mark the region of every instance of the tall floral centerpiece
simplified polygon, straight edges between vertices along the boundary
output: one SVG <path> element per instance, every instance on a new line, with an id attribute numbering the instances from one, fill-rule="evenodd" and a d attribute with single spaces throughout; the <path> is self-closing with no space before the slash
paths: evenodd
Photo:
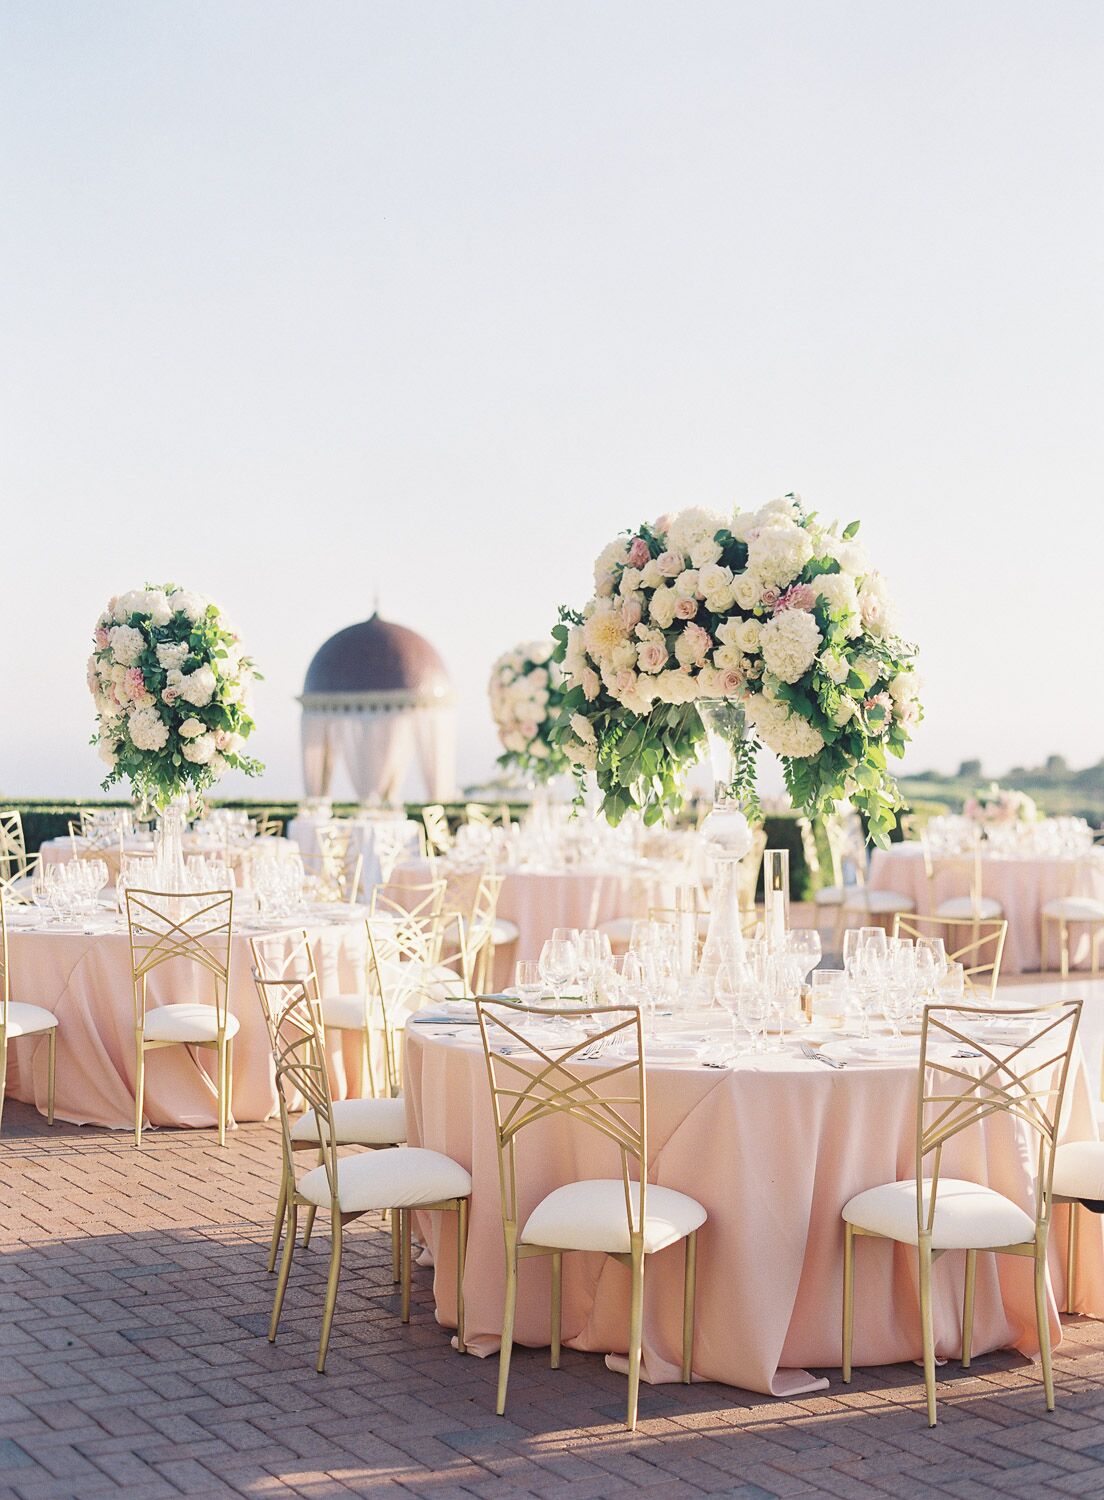
<path id="1" fill-rule="evenodd" d="M 1019 824 L 1035 822 L 1039 816 L 1037 804 L 1028 794 L 1013 789 L 1001 788 L 997 782 L 991 782 L 987 787 L 978 789 L 964 804 L 963 814 L 984 829 L 1013 827 Z"/>
<path id="2" fill-rule="evenodd" d="M 872 840 L 885 844 L 901 802 L 886 757 L 900 756 L 921 712 L 912 649 L 895 633 L 888 591 L 857 538 L 859 526 L 823 522 L 792 493 L 757 510 L 726 515 L 690 508 L 625 533 L 605 547 L 594 567 L 594 595 L 581 612 L 563 610 L 556 635 L 567 688 L 553 737 L 576 766 L 596 773 L 607 818 L 614 823 L 635 809 L 650 823 L 681 804 L 683 777 L 709 737 L 717 794 L 704 830 L 732 877 L 730 897 L 715 887 L 713 905 L 727 901 L 726 936 L 738 944 L 734 865 L 750 845 L 745 813 L 756 810 L 756 754 L 761 743 L 778 754 L 793 807 L 813 817 L 845 797 L 864 813 Z"/>
<path id="3" fill-rule="evenodd" d="M 515 767 L 540 783 L 569 769 L 570 763 L 562 749 L 551 741 L 551 730 L 559 715 L 563 701 L 563 681 L 559 665 L 552 659 L 555 642 L 526 642 L 500 656 L 493 665 L 488 686 L 491 711 L 503 750 L 498 763 L 504 767 Z"/>
<path id="4" fill-rule="evenodd" d="M 95 624 L 93 652 L 88 663 L 88 684 L 96 704 L 97 726 L 92 740 L 109 771 L 102 784 L 105 790 L 126 777 L 134 793 L 159 810 L 158 860 L 170 882 L 183 871 L 180 840 L 183 824 L 182 800 L 207 790 L 230 768 L 254 777 L 264 767 L 242 752 L 254 725 L 249 708 L 249 688 L 257 674 L 251 659 L 242 653 L 239 638 L 217 605 L 200 595 L 168 585 L 129 592 L 112 599 Z"/>

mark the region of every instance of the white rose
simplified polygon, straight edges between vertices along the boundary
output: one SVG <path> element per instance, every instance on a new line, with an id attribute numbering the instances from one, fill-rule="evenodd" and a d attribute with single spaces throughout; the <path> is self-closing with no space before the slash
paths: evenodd
<path id="1" fill-rule="evenodd" d="M 733 589 L 736 603 L 745 611 L 750 610 L 760 603 L 761 598 L 764 588 L 764 583 L 755 573 L 745 572 L 736 576 L 733 583 Z"/>
<path id="2" fill-rule="evenodd" d="M 702 539 L 690 549 L 690 560 L 695 568 L 702 569 L 717 565 L 722 555 L 722 547 L 711 536 Z"/>
<path id="3" fill-rule="evenodd" d="M 813 664 L 822 639 L 821 633 L 812 614 L 797 610 L 787 610 L 765 622 L 760 633 L 760 647 L 767 669 L 783 682 L 792 684 L 801 678 Z"/>
<path id="4" fill-rule="evenodd" d="M 834 684 L 839 685 L 846 681 L 850 670 L 848 662 L 840 656 L 825 652 L 820 658 L 820 667 Z"/>
<path id="5" fill-rule="evenodd" d="M 199 737 L 206 732 L 206 726 L 198 719 L 194 717 L 188 717 L 180 726 L 178 732 L 181 737 L 186 739 Z"/>
<path id="6" fill-rule="evenodd" d="M 833 717 L 834 724 L 838 727 L 844 727 L 856 713 L 857 707 L 853 699 L 845 696 L 841 700 L 839 707 Z"/>
<path id="7" fill-rule="evenodd" d="M 755 619 L 747 619 L 739 622 L 734 633 L 735 637 L 734 644 L 743 652 L 751 654 L 759 651 L 762 627 L 759 621 Z"/>
<path id="8" fill-rule="evenodd" d="M 591 722 L 582 714 L 576 713 L 571 716 L 570 725 L 577 738 L 584 743 L 592 745 L 596 743 L 596 736 Z"/>
<path id="9" fill-rule="evenodd" d="M 635 592 L 640 585 L 642 576 L 642 571 L 632 567 L 624 567 L 618 586 L 618 591 L 623 597 Z"/>
<path id="10" fill-rule="evenodd" d="M 169 604 L 167 596 L 163 589 L 152 589 L 145 592 L 144 603 L 144 612 L 148 614 L 154 626 L 166 626 L 171 620 L 173 611 Z"/>
<path id="11" fill-rule="evenodd" d="M 664 579 L 655 559 L 651 559 L 641 571 L 640 582 L 642 587 L 653 590 L 663 585 Z"/>
<path id="12" fill-rule="evenodd" d="M 204 734 L 187 742 L 182 748 L 183 755 L 189 762 L 197 764 L 207 764 L 215 753 L 216 748 L 213 734 Z"/>
<path id="13" fill-rule="evenodd" d="M 673 586 L 676 598 L 694 598 L 698 596 L 699 590 L 699 575 L 696 569 L 691 568 L 683 571 L 675 580 Z"/>
<path id="14" fill-rule="evenodd" d="M 108 767 L 113 769 L 117 763 L 118 758 L 113 743 L 102 739 L 98 742 L 97 749 L 97 753 L 102 762 Z"/>
<path id="15" fill-rule="evenodd" d="M 725 594 L 732 590 L 733 572 L 727 567 L 713 562 L 699 567 L 698 582 L 701 595 L 707 599 Z"/>
<path id="16" fill-rule="evenodd" d="M 669 629 L 674 621 L 677 596 L 673 588 L 669 586 L 665 586 L 656 590 L 652 597 L 649 608 L 650 618 L 653 624 L 664 630 Z"/>
<path id="17" fill-rule="evenodd" d="M 877 638 L 889 634 L 892 629 L 892 610 L 884 580 L 878 572 L 872 572 L 865 576 L 858 594 L 858 599 L 863 625 L 869 634 Z"/>
<path id="18" fill-rule="evenodd" d="M 206 611 L 207 601 L 203 596 L 186 590 L 176 589 L 169 597 L 168 601 L 174 612 L 181 613 L 190 621 L 194 623 L 202 617 Z"/>

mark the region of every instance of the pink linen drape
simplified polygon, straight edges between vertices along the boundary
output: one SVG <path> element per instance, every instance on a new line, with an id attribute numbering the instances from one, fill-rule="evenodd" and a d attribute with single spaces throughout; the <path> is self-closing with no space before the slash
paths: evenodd
<path id="1" fill-rule="evenodd" d="M 733 1071 L 649 1066 L 649 1181 L 690 1193 L 710 1214 L 700 1233 L 694 1375 L 782 1397 L 822 1387 L 807 1368 L 839 1366 L 841 1355 L 842 1207 L 858 1191 L 914 1172 L 915 1066 L 859 1066 L 837 1072 L 779 1058 L 748 1059 Z M 482 1051 L 409 1030 L 406 1043 L 405 1088 L 410 1143 L 445 1151 L 473 1172 L 473 1193 L 465 1292 L 468 1345 L 482 1355 L 497 1350 L 503 1305 L 504 1269 L 497 1160 Z M 913 1360 L 920 1354 L 914 1250 L 868 1241 L 858 1246 L 855 1360 L 858 1365 Z M 602 1256 L 564 1256 L 563 1339 L 578 1349 L 610 1353 L 614 1365 L 627 1346 L 629 1281 L 626 1270 Z M 518 1151 L 523 1214 L 551 1189 L 578 1178 L 618 1175 L 613 1149 L 576 1123 L 559 1117 L 532 1127 Z M 978 1267 L 974 1352 L 1014 1346 L 1030 1353 L 1035 1347 L 1031 1263 L 1008 1257 L 981 1256 Z M 1003 1117 L 949 1143 L 942 1171 L 987 1183 L 1017 1201 L 1030 1202 L 1027 1137 Z M 647 1261 L 643 1368 L 650 1381 L 677 1380 L 681 1333 L 682 1251 L 674 1246 Z M 934 1309 L 938 1353 L 955 1358 L 960 1351 L 963 1255 L 947 1254 L 936 1267 Z M 517 1342 L 540 1347 L 549 1340 L 549 1282 L 546 1262 L 521 1263 Z M 1079 1243 L 1079 1308 L 1104 1314 L 1104 1249 L 1100 1221 L 1085 1217 Z M 435 1287 L 440 1322 L 455 1323 L 454 1296 L 450 1286 L 454 1231 L 446 1215 L 428 1217 L 424 1227 L 442 1273 Z M 1065 1130 L 1070 1139 L 1096 1135 L 1084 1063 L 1073 1073 Z M 1051 1245 L 1051 1274 L 1058 1291 L 1064 1290 L 1065 1210 L 1058 1210 Z M 1061 1330 L 1052 1304 L 1050 1329 L 1056 1342 Z"/>

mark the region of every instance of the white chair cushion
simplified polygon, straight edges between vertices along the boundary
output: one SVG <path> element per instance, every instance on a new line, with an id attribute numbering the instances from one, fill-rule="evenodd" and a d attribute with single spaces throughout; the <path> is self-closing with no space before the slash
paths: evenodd
<path id="1" fill-rule="evenodd" d="M 1028 1213 L 998 1192 L 975 1183 L 951 1178 L 939 1180 L 932 1237 L 932 1249 L 988 1248 L 1033 1241 L 1036 1223 Z M 915 1179 L 877 1186 L 852 1198 L 843 1209 L 844 1220 L 857 1226 L 914 1246 L 918 1241 Z M 930 1184 L 925 1183 L 925 1213 L 930 1199 Z"/>
<path id="2" fill-rule="evenodd" d="M 1058 1196 L 1074 1198 L 1104 1199 L 1104 1141 L 1080 1141 L 1060 1145 L 1055 1149 L 1053 1191 Z"/>
<path id="3" fill-rule="evenodd" d="M 844 899 L 845 892 L 843 887 L 833 885 L 820 888 L 815 891 L 813 897 L 814 903 L 818 905 L 840 905 Z"/>
<path id="4" fill-rule="evenodd" d="M 976 902 L 968 895 L 946 899 L 937 906 L 933 914 L 935 918 L 971 918 L 975 916 L 982 920 L 996 920 L 1001 918 L 1003 914 L 1001 903 L 993 898 L 981 897 Z"/>
<path id="5" fill-rule="evenodd" d="M 9 1038 L 30 1035 L 57 1027 L 59 1023 L 57 1017 L 46 1009 L 29 1003 L 9 1002 L 7 1034 Z"/>
<path id="6" fill-rule="evenodd" d="M 520 931 L 516 924 L 506 919 L 496 918 L 493 924 L 493 942 L 496 947 L 506 946 L 519 941 Z"/>
<path id="7" fill-rule="evenodd" d="M 321 1013 L 324 1026 L 332 1029 L 363 1030 L 366 1025 L 366 1000 L 363 994 L 335 995 L 323 996 L 320 1002 Z"/>
<path id="8" fill-rule="evenodd" d="M 188 1043 L 215 1042 L 218 1034 L 218 1016 L 215 1006 L 195 1003 L 177 1003 L 164 1005 L 146 1011 L 144 1033 L 145 1040 Z M 238 1032 L 240 1022 L 231 1012 L 226 1015 L 225 1036 L 230 1039 Z"/>
<path id="9" fill-rule="evenodd" d="M 396 1208 L 419 1207 L 436 1202 L 471 1195 L 471 1177 L 465 1169 L 446 1155 L 422 1148 L 400 1147 L 393 1150 L 367 1153 L 338 1161 L 338 1189 L 339 1205 L 342 1212 L 358 1212 Z M 318 1166 L 298 1180 L 297 1191 L 309 1201 L 319 1206 L 329 1206 L 330 1192 L 325 1166 Z"/>
<path id="10" fill-rule="evenodd" d="M 915 910 L 915 900 L 896 892 L 872 889 L 865 887 L 855 887 L 845 890 L 842 904 L 846 910 L 861 910 L 876 914 L 891 914 L 899 912 L 909 912 Z"/>
<path id="11" fill-rule="evenodd" d="M 406 1143 L 406 1121 L 404 1100 L 400 1097 L 393 1099 L 358 1098 L 333 1101 L 335 1135 L 339 1145 L 385 1146 Z M 319 1131 L 314 1110 L 307 1110 L 292 1126 L 291 1137 L 294 1142 L 319 1140 Z"/>
<path id="12" fill-rule="evenodd" d="M 1065 897 L 1052 900 L 1044 904 L 1042 911 L 1045 916 L 1063 919 L 1069 921 L 1104 922 L 1104 903 L 1087 897 Z"/>
<path id="13" fill-rule="evenodd" d="M 521 1243 L 562 1249 L 629 1253 L 630 1239 L 623 1182 L 619 1179 L 579 1181 L 556 1189 L 540 1202 L 529 1217 L 520 1236 Z M 674 1190 L 649 1184 L 646 1192 L 645 1253 L 654 1253 L 681 1239 L 699 1227 L 707 1218 L 706 1210 L 692 1198 Z M 634 1207 L 639 1204 L 639 1184 L 631 1184 Z"/>

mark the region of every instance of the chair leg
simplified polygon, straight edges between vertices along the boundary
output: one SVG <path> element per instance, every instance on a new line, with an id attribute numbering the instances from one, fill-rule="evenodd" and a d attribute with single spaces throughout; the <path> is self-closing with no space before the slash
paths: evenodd
<path id="1" fill-rule="evenodd" d="M 1049 952 L 1049 919 L 1044 913 L 1041 918 L 1040 968 L 1040 972 L 1045 974 L 1048 970 Z"/>
<path id="2" fill-rule="evenodd" d="M 467 1198 L 459 1199 L 457 1214 L 457 1348 L 459 1353 L 466 1354 L 465 1331 L 464 1280 L 466 1263 L 469 1204 Z"/>
<path id="3" fill-rule="evenodd" d="M 1060 961 L 1060 972 L 1063 979 L 1068 978 L 1069 970 L 1069 925 L 1063 918 L 1059 923 Z"/>
<path id="4" fill-rule="evenodd" d="M 342 1225 L 340 1213 L 331 1214 L 331 1255 L 317 1366 L 318 1373 L 324 1372 L 333 1318 L 337 1297 L 342 1251 Z"/>
<path id="5" fill-rule="evenodd" d="M 219 1041 L 217 1052 L 217 1090 L 218 1142 L 221 1147 L 226 1145 L 229 1105 L 230 1073 L 230 1050 L 232 1043 L 224 1038 Z"/>
<path id="6" fill-rule="evenodd" d="M 506 1285 L 500 1353 L 496 1409 L 499 1415 L 504 1414 L 512 1350 L 517 1298 L 517 1261 L 516 1244 L 508 1239 L 506 1251 Z"/>
<path id="7" fill-rule="evenodd" d="M 1068 1206 L 1068 1230 L 1067 1239 L 1065 1311 L 1069 1314 L 1075 1313 L 1075 1296 L 1076 1262 L 1078 1230 L 1077 1203 L 1072 1200 Z"/>
<path id="8" fill-rule="evenodd" d="M 277 1283 L 269 1332 L 269 1342 L 275 1341 L 291 1267 L 297 1234 L 297 1207 L 294 1201 L 289 1201 L 287 1207 L 287 1219 L 283 1254 Z"/>
<path id="9" fill-rule="evenodd" d="M 401 1321 L 407 1325 L 410 1320 L 411 1286 L 411 1230 L 412 1210 L 404 1209 L 400 1211 L 401 1255 Z"/>
<path id="10" fill-rule="evenodd" d="M 963 1368 L 969 1368 L 971 1358 L 975 1295 L 977 1250 L 969 1249 L 966 1253 L 962 1330 L 962 1357 L 961 1361 Z"/>
<path id="11" fill-rule="evenodd" d="M 936 1422 L 935 1356 L 931 1293 L 931 1280 L 932 1264 L 930 1239 L 924 1237 L 918 1247 L 919 1273 L 920 1314 L 923 1350 L 924 1377 L 929 1427 L 934 1427 Z"/>
<path id="12" fill-rule="evenodd" d="M 47 1090 L 47 1124 L 54 1125 L 55 1106 L 56 1054 L 57 1027 L 49 1029 L 48 1038 L 48 1067 Z"/>
<path id="13" fill-rule="evenodd" d="M 632 1278 L 629 1344 L 628 1359 L 628 1397 L 627 1426 L 630 1431 L 636 1431 L 642 1338 L 644 1270 L 644 1256 L 642 1246 L 633 1247 L 631 1272 Z"/>
<path id="14" fill-rule="evenodd" d="M 401 1264 L 400 1210 L 391 1209 L 389 1217 L 390 1222 L 392 1249 L 392 1276 L 393 1284 L 399 1284 L 401 1280 Z"/>
<path id="15" fill-rule="evenodd" d="M 854 1317 L 854 1232 L 851 1223 L 845 1223 L 844 1263 L 843 1274 L 842 1353 L 842 1381 L 849 1384 L 852 1374 L 852 1360 Z"/>
<path id="16" fill-rule="evenodd" d="M 7 1034 L 5 1029 L 0 1039 L 0 1126 L 2 1126 L 2 1117 L 6 1091 L 7 1051 Z"/>
<path id="17" fill-rule="evenodd" d="M 562 1303 L 562 1252 L 556 1250 L 551 1257 L 551 1318 L 550 1322 L 551 1346 L 551 1369 L 560 1368 L 561 1348 Z"/>
<path id="18" fill-rule="evenodd" d="M 684 1273 L 683 1340 L 681 1376 L 682 1384 L 690 1384 L 692 1377 L 692 1358 L 695 1316 L 697 1244 L 697 1230 L 693 1230 L 687 1238 L 685 1252 Z"/>
<path id="19" fill-rule="evenodd" d="M 145 1053 L 144 1042 L 142 1033 L 137 1033 L 137 1042 L 135 1096 L 135 1146 L 140 1147 L 142 1143 L 143 1116 L 144 1110 L 144 1059 Z"/>
<path id="20" fill-rule="evenodd" d="M 360 1088 L 361 1097 L 377 1098 L 377 1093 L 371 1056 L 371 1046 L 370 1027 L 366 1024 L 361 1033 L 361 1065 Z"/>
<path id="21" fill-rule="evenodd" d="M 1037 1333 L 1040 1349 L 1040 1360 L 1042 1367 L 1047 1411 L 1054 1411 L 1055 1402 L 1046 1289 L 1046 1241 L 1044 1237 L 1042 1242 L 1036 1244 L 1034 1269 L 1034 1281 Z"/>
<path id="22" fill-rule="evenodd" d="M 286 1183 L 282 1175 L 281 1180 L 270 1247 L 269 1257 L 266 1269 L 270 1275 L 274 1270 L 277 1256 L 279 1249 L 281 1234 L 286 1212 L 287 1197 L 286 1192 Z"/>
<path id="23" fill-rule="evenodd" d="M 309 1247 L 316 1215 L 316 1208 L 313 1204 L 307 1211 L 305 1222 L 302 1245 L 304 1250 Z"/>

